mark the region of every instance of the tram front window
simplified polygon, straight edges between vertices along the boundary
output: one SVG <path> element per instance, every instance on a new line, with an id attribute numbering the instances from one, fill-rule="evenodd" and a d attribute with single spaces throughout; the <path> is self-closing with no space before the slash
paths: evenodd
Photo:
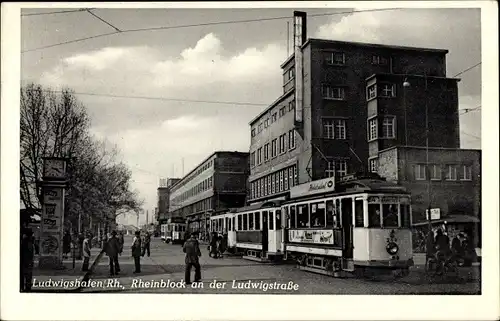
<path id="1" fill-rule="evenodd" d="M 295 206 L 293 205 L 291 206 L 290 207 L 290 228 L 295 228 L 297 227 L 296 222 L 296 215 Z"/>
<path id="2" fill-rule="evenodd" d="M 254 228 L 254 213 L 249 213 L 249 230 L 253 230 Z"/>
<path id="3" fill-rule="evenodd" d="M 255 215 L 255 230 L 260 230 L 260 212 L 256 212 Z"/>
<path id="4" fill-rule="evenodd" d="M 380 204 L 369 204 L 368 207 L 368 211 L 369 227 L 381 227 L 380 214 Z"/>
<path id="5" fill-rule="evenodd" d="M 397 204 L 383 204 L 383 227 L 387 227 L 388 228 L 393 227 L 397 228 L 399 226 L 398 217 L 398 213 Z"/>
<path id="6" fill-rule="evenodd" d="M 309 227 L 309 210 L 308 212 L 309 207 L 308 204 L 303 204 L 305 205 L 298 205 L 297 208 L 297 227 L 300 228 L 304 228 Z"/>
<path id="7" fill-rule="evenodd" d="M 281 210 L 276 210 L 276 230 L 281 229 Z"/>
<path id="8" fill-rule="evenodd" d="M 400 204 L 401 222 L 401 227 L 405 228 L 409 228 L 411 224 L 410 221 L 410 205 L 406 204 Z"/>

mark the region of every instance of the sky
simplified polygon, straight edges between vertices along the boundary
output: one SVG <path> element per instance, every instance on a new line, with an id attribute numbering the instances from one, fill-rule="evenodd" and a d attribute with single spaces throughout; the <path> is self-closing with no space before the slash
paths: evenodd
<path id="1" fill-rule="evenodd" d="M 282 89 L 281 63 L 287 59 L 287 21 L 292 31 L 293 10 L 308 12 L 308 36 L 316 38 L 447 49 L 447 75 L 451 77 L 481 62 L 480 9 L 401 9 L 386 11 L 345 12 L 367 10 L 367 8 L 335 8 L 331 2 L 328 8 L 224 9 L 119 9 L 96 8 L 92 12 L 120 30 L 128 30 L 166 26 L 195 26 L 148 31 L 125 32 L 37 50 L 33 49 L 81 38 L 114 32 L 113 28 L 87 12 L 35 15 L 39 13 L 70 9 L 53 7 L 49 9 L 22 9 L 21 22 L 21 83 L 36 82 L 57 90 L 64 86 L 73 89 L 82 103 L 86 106 L 92 119 L 92 134 L 120 147 L 122 159 L 133 172 L 133 187 L 145 201 L 144 211 L 148 210 L 150 221 L 155 207 L 159 178 L 182 177 L 215 150 L 248 151 L 250 139 L 249 121 L 281 95 Z M 481 65 L 459 75 L 459 110 L 481 107 Z M 481 149 L 481 108 L 460 116 L 461 148 Z M 233 24 L 201 25 L 212 22 L 263 19 L 273 17 L 285 18 Z M 119 219 L 119 223 L 136 224 L 135 216 L 126 216 Z M 94 96 L 95 94 L 144 97 L 149 99 Z M 140 224 L 147 220 L 142 214 Z"/>

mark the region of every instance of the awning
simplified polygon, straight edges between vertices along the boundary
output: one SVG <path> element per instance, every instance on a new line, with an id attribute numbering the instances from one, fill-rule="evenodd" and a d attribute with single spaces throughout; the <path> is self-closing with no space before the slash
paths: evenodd
<path id="1" fill-rule="evenodd" d="M 440 224 L 461 223 L 480 223 L 480 221 L 477 217 L 469 215 L 463 215 L 454 214 L 447 216 L 437 220 L 432 220 L 431 223 L 432 225 L 436 224 Z M 428 225 L 428 221 L 425 221 L 413 224 L 413 226 L 423 226 Z"/>

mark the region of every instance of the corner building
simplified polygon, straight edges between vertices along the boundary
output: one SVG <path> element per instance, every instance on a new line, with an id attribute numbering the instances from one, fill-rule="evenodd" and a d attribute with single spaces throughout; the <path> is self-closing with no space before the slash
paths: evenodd
<path id="1" fill-rule="evenodd" d="M 395 46 L 314 39 L 308 39 L 304 36 L 303 43 L 296 47 L 295 54 L 288 58 L 281 66 L 283 73 L 283 94 L 267 108 L 251 121 L 250 172 L 249 180 L 250 188 L 249 203 L 286 198 L 292 186 L 327 177 L 340 177 L 353 172 L 377 171 L 378 152 L 397 145 L 426 146 L 425 110 L 428 109 L 429 147 L 459 148 L 459 128 L 457 79 L 446 78 L 446 50 Z"/>
<path id="2" fill-rule="evenodd" d="M 198 165 L 190 172 L 170 188 L 170 211 L 172 217 L 181 217 L 187 220 L 189 230 L 201 232 L 205 237 L 210 216 L 227 210 L 233 208 L 244 206 L 247 193 L 247 179 L 249 171 L 248 153 L 238 152 L 217 151 L 211 155 Z"/>

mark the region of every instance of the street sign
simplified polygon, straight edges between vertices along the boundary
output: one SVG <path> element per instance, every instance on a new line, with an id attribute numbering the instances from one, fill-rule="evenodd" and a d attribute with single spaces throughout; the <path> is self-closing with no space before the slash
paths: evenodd
<path id="1" fill-rule="evenodd" d="M 435 208 L 431 209 L 431 220 L 439 220 L 440 218 L 440 208 Z M 426 219 L 429 220 L 428 210 L 426 210 Z"/>

